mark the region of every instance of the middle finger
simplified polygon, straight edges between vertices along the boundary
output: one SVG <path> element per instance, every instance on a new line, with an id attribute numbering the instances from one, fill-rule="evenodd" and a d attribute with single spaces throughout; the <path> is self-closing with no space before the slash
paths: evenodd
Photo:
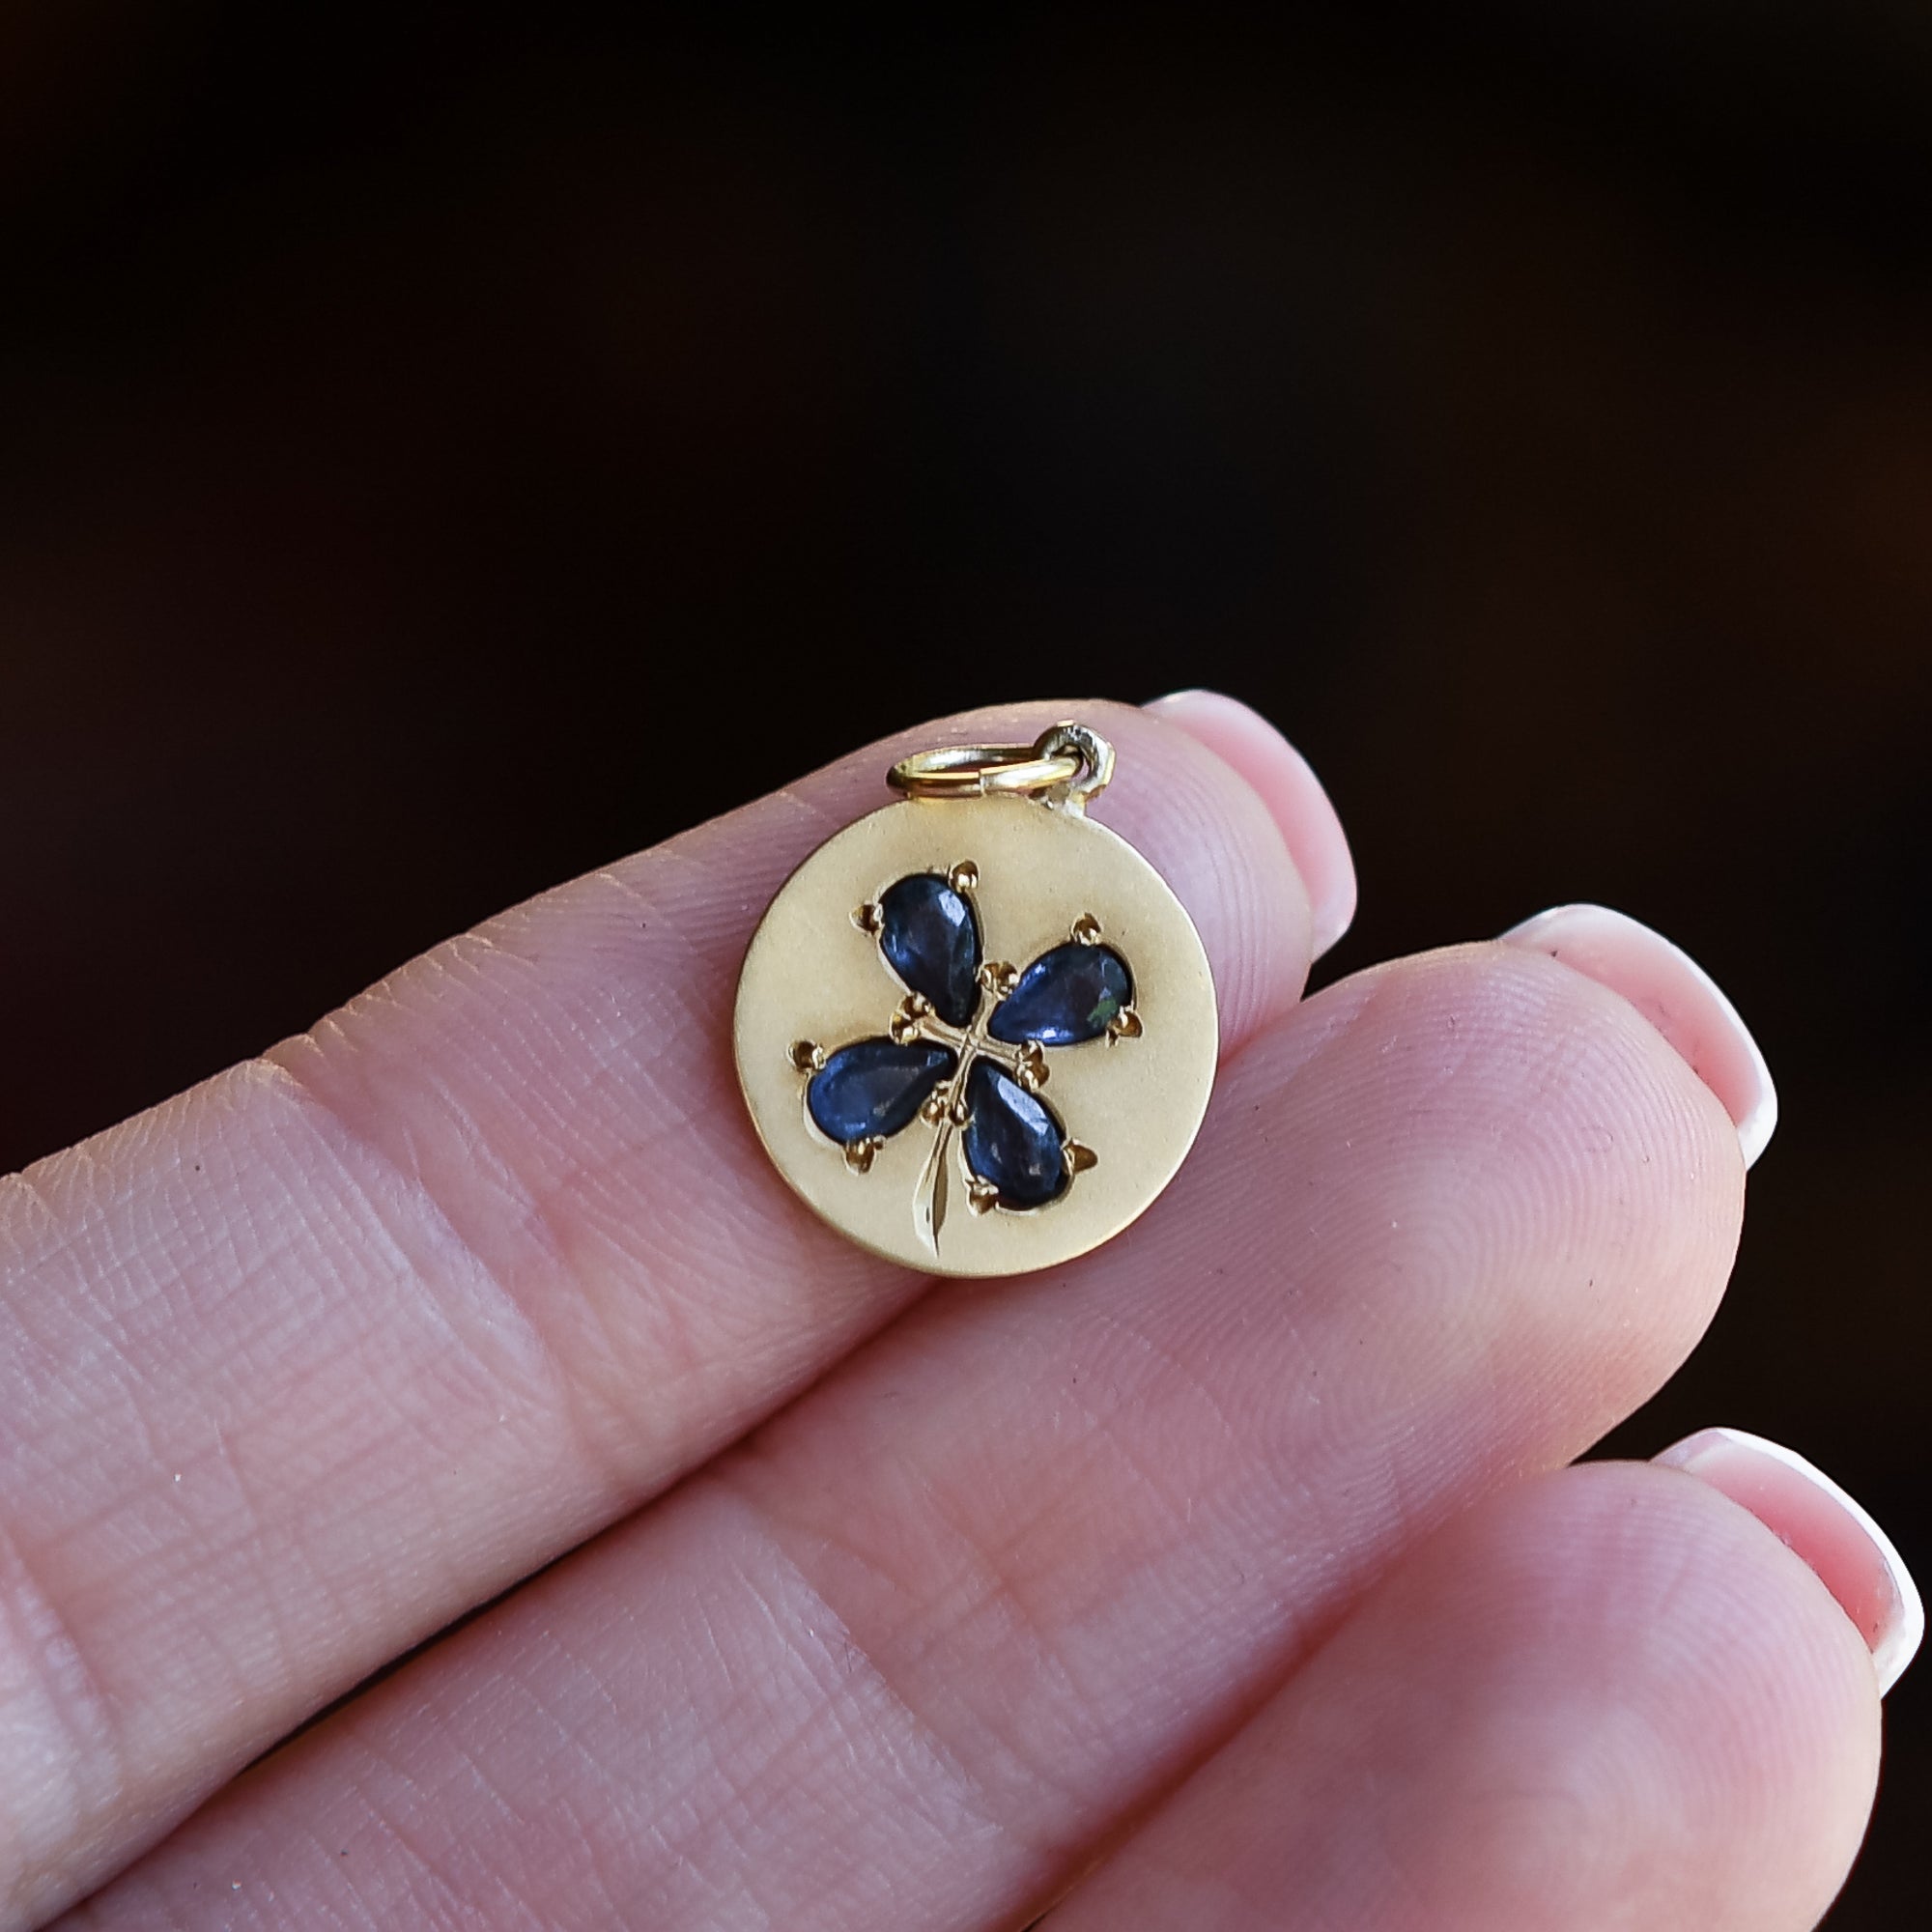
<path id="1" fill-rule="evenodd" d="M 1487 946 L 1408 960 L 1338 986 L 1282 1020 L 1226 1075 L 1195 1158 L 1156 1211 L 1110 1250 L 1058 1272 L 928 1302 L 750 1442 L 262 1767 L 95 1904 L 85 1923 L 142 1926 L 224 1893 L 225 1926 L 391 1924 L 537 1899 L 543 1924 L 837 1927 L 841 1932 L 1003 1923 L 1062 1884 L 1107 1830 L 1226 1733 L 1407 1541 L 1507 1475 L 1566 1461 L 1674 1368 L 1711 1312 L 1729 1264 L 1742 1197 L 1740 1147 L 1722 1108 L 1633 1006 L 1551 959 Z"/>

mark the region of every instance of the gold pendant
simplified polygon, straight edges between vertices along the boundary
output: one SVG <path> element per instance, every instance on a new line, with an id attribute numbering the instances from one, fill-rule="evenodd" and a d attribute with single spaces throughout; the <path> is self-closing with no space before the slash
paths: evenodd
<path id="1" fill-rule="evenodd" d="M 1084 725 L 1064 724 L 1029 747 L 946 747 L 900 761 L 887 781 L 905 796 L 837 834 L 800 865 L 767 909 L 742 967 L 733 1034 L 739 1078 L 756 1131 L 783 1178 L 821 1217 L 867 1249 L 927 1273 L 990 1277 L 1050 1266 L 1100 1245 L 1134 1220 L 1172 1179 L 1195 1138 L 1211 1090 L 1219 1042 L 1215 996 L 1206 952 L 1188 915 L 1150 862 L 1084 812 L 1113 774 L 1113 748 Z"/>

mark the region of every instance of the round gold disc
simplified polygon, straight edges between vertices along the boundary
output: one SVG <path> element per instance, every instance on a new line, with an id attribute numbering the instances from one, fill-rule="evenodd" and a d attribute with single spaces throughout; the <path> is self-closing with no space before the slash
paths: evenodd
<path id="1" fill-rule="evenodd" d="M 892 804 L 838 833 L 803 863 L 773 900 L 751 944 L 741 977 L 733 1034 L 739 1077 L 755 1128 L 783 1178 L 825 1220 L 872 1252 L 929 1273 L 989 1277 L 1051 1266 L 1099 1245 L 1134 1220 L 1167 1185 L 1194 1141 L 1211 1091 L 1219 1040 L 1215 995 L 1206 952 L 1185 910 L 1151 864 L 1116 834 L 1073 811 L 1023 796 L 990 796 Z M 1132 1003 L 1100 1037 L 1031 1049 L 1031 1069 L 987 1033 L 1003 986 L 989 985 L 956 1045 L 961 1065 L 982 1056 L 1029 1083 L 1065 1130 L 1066 1182 L 1057 1197 L 1033 1208 L 1007 1206 L 970 1167 L 963 1122 L 939 1112 L 949 1088 L 897 1131 L 847 1147 L 820 1132 L 806 1100 L 813 1070 L 853 1042 L 890 1037 L 909 992 L 886 962 L 877 929 L 879 901 L 895 883 L 918 872 L 952 877 L 972 901 L 989 974 L 1002 963 L 1017 971 L 1067 943 L 1105 944 L 1131 970 Z"/>

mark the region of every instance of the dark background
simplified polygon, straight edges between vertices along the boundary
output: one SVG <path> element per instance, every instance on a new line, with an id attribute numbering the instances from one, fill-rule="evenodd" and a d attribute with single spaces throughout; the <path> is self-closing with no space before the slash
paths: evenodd
<path id="1" fill-rule="evenodd" d="M 1617 1441 L 1639 1452 L 1719 1419 L 1794 1442 L 1849 1484 L 1932 1577 L 1924 1370 L 1932 600 L 1932 12 L 1915 2 L 1664 6 L 1292 9 L 1261 41 L 1116 12 L 1104 25 L 983 24 L 952 40 L 618 28 L 555 10 L 293 8 L 11 0 L 0 41 L 0 1170 L 100 1126 L 304 1024 L 404 955 L 533 890 L 668 833 L 891 726 L 991 697 L 1221 685 L 1266 710 L 1314 758 L 1352 830 L 1363 913 L 1322 976 L 1589 896 L 1660 924 L 1710 967 L 1747 1013 L 1778 1076 L 1784 1123 L 1758 1172 L 1735 1293 L 1695 1362 Z M 1887 1794 L 1833 1932 L 1918 1922 L 1931 1876 L 1932 1663 L 1893 1695 Z"/>

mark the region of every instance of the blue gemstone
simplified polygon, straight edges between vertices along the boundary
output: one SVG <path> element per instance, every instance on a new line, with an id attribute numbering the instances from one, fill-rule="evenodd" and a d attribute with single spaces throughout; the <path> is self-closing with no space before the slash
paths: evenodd
<path id="1" fill-rule="evenodd" d="M 1110 948 L 1074 942 L 1052 949 L 1034 961 L 1020 977 L 1014 990 L 996 1008 L 987 1029 L 993 1037 L 1011 1044 L 1035 1040 L 1047 1047 L 1073 1044 L 1099 1037 L 1133 997 L 1132 977 L 1124 959 Z"/>
<path id="2" fill-rule="evenodd" d="M 807 1103 L 813 1122 L 830 1138 L 842 1144 L 894 1135 L 910 1123 L 928 1095 L 956 1065 L 956 1055 L 945 1046 L 916 1041 L 904 1044 L 880 1037 L 862 1039 L 833 1052 L 807 1087 Z"/>
<path id="3" fill-rule="evenodd" d="M 880 945 L 888 964 L 908 988 L 927 999 L 940 1018 L 956 1027 L 968 1026 L 978 1010 L 980 993 L 976 978 L 981 955 L 980 930 L 972 904 L 942 876 L 920 872 L 900 878 L 880 897 Z"/>
<path id="4" fill-rule="evenodd" d="M 1065 1188 L 1067 1177 L 1063 1158 L 1065 1132 L 1051 1109 L 986 1059 L 976 1060 L 966 1079 L 971 1116 L 961 1137 L 965 1159 L 973 1174 L 997 1187 L 1002 1205 L 1022 1208 L 1037 1207 L 1053 1200 Z"/>

